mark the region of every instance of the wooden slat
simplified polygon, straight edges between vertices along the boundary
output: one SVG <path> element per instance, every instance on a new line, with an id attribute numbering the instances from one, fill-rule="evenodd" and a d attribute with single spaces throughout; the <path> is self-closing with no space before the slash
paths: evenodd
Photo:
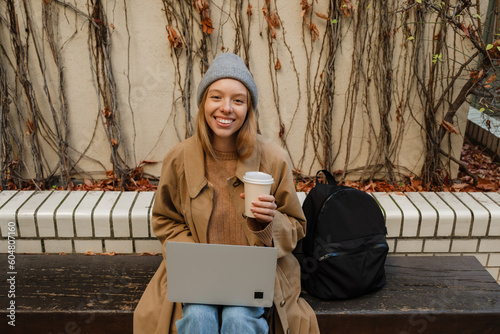
<path id="1" fill-rule="evenodd" d="M 136 192 L 123 192 L 120 196 L 113 209 L 111 216 L 111 221 L 112 219 L 114 237 L 131 237 L 130 218 L 129 217 L 133 203 L 138 193 Z"/>
<path id="2" fill-rule="evenodd" d="M 90 333 L 95 334 L 132 333 L 133 310 L 162 259 L 161 256 L 94 256 L 72 255 L 25 255 L 17 254 L 16 265 L 19 269 L 16 278 L 16 327 L 7 325 L 8 288 L 0 289 L 0 303 L 5 306 L 0 309 L 0 315 L 4 321 L 0 321 L 0 333 L 24 334 L 31 333 L 55 334 L 66 333 Z M 6 270 L 0 270 L 1 282 L 6 282 Z"/>
<path id="3" fill-rule="evenodd" d="M 500 138 L 499 138 L 495 135 L 494 134 L 490 134 L 490 139 L 487 146 L 493 153 L 499 146 Z"/>
<path id="4" fill-rule="evenodd" d="M 387 284 L 380 290 L 351 300 L 323 301 L 302 293 L 317 314 L 321 333 L 373 333 L 396 334 L 406 333 L 417 334 L 426 333 L 457 334 L 497 333 L 500 316 L 500 287 L 475 257 L 465 256 L 448 257 L 442 256 L 394 257 L 388 256 L 386 263 Z M 18 255 L 17 266 L 24 269 L 19 271 L 16 280 L 16 327 L 8 326 L 7 321 L 0 322 L 0 333 L 74 333 L 78 332 L 98 334 L 121 333 L 132 333 L 133 312 L 143 292 L 162 260 L 161 256 L 113 256 L 51 255 Z M 7 288 L 0 291 L 0 304 L 8 306 Z M 6 319 L 8 311 L 4 306 L 0 311 L 0 316 Z M 0 280 L 6 281 L 6 271 L 0 271 Z M 68 323 L 73 325 L 68 332 Z"/>
<path id="5" fill-rule="evenodd" d="M 437 230 L 436 235 L 439 236 L 451 236 L 453 232 L 453 228 L 455 220 L 455 213 L 436 193 L 432 192 L 422 192 L 421 195 L 434 207 L 437 212 L 438 216 Z"/>
<path id="6" fill-rule="evenodd" d="M 419 232 L 418 236 L 422 237 L 435 235 L 438 216 L 437 212 L 421 194 L 416 192 L 410 192 L 406 194 L 410 200 L 418 210 L 420 214 L 420 225 Z"/>
<path id="7" fill-rule="evenodd" d="M 321 333 L 351 333 L 418 334 L 422 333 L 459 334 L 498 333 L 498 322 L 500 318 L 500 287 L 474 257 L 454 257 L 442 256 L 434 257 L 416 256 L 414 257 L 388 257 L 386 262 L 387 284 L 379 291 L 353 299 L 333 302 L 320 300 L 308 295 L 305 296 L 317 314 Z"/>
<path id="8" fill-rule="evenodd" d="M 149 237 L 150 233 L 149 231 L 151 222 L 150 220 L 152 204 L 153 203 L 155 192 L 140 192 L 137 197 L 131 212 L 132 233 L 134 237 Z"/>
<path id="9" fill-rule="evenodd" d="M 63 202 L 65 198 L 69 193 L 69 191 L 52 191 L 51 195 L 38 209 L 36 213 L 36 220 L 40 237 L 56 237 L 56 226 L 54 216 L 55 216 L 56 208 Z"/>
<path id="10" fill-rule="evenodd" d="M 395 203 L 388 193 L 382 192 L 376 192 L 372 194 L 379 204 L 380 208 L 381 207 L 385 217 L 388 237 L 398 237 L 401 235 L 402 223 L 402 219 L 403 217 L 401 211 Z"/>
<path id="11" fill-rule="evenodd" d="M 62 203 L 56 210 L 55 215 L 57 229 L 59 237 L 75 237 L 74 220 L 74 216 L 75 210 L 77 206 L 82 199 L 87 193 L 86 191 L 71 191 Z"/>
<path id="12" fill-rule="evenodd" d="M 48 191 L 46 192 L 35 192 L 18 210 L 16 217 L 18 223 L 19 229 L 19 237 L 38 237 L 37 226 L 35 223 L 35 212 L 40 206 L 52 193 Z"/>
<path id="13" fill-rule="evenodd" d="M 402 232 L 402 236 L 418 236 L 418 229 L 420 217 L 419 213 L 415 206 L 410 202 L 405 194 L 391 193 L 391 196 L 394 200 L 403 213 Z"/>
<path id="14" fill-rule="evenodd" d="M 111 237 L 111 211 L 113 207 L 121 193 L 117 191 L 109 191 L 104 193 L 99 202 L 95 208 L 93 214 L 93 220 L 94 232 L 96 237 Z"/>
<path id="15" fill-rule="evenodd" d="M 486 236 L 487 231 L 489 223 L 489 212 L 468 193 L 459 192 L 454 194 L 460 201 L 470 209 L 473 214 L 473 222 L 471 234 L 473 236 Z"/>
<path id="16" fill-rule="evenodd" d="M 96 192 L 90 191 L 85 194 L 85 196 L 80 202 L 74 212 L 75 227 L 76 237 L 89 237 L 93 236 L 92 215 L 93 210 L 99 200 L 103 194 L 102 192 Z"/>
<path id="17" fill-rule="evenodd" d="M 450 206 L 450 207 L 455 213 L 456 220 L 453 232 L 453 236 L 469 236 L 472 219 L 472 214 L 470 210 L 460 201 L 451 193 L 447 192 L 438 192 L 439 197 L 446 203 Z"/>
<path id="18" fill-rule="evenodd" d="M 468 133 L 468 134 L 472 140 L 477 141 L 478 132 L 480 127 L 474 123 L 470 121 L 467 123 L 470 125 L 470 129 Z"/>

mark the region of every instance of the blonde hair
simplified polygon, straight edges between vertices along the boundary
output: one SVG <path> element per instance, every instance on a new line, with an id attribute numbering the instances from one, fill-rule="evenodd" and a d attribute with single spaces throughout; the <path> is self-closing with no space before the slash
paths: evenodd
<path id="1" fill-rule="evenodd" d="M 240 129 L 238 130 L 236 142 L 236 152 L 239 159 L 244 160 L 251 156 L 255 148 L 257 135 L 257 126 L 256 117 L 248 90 L 247 91 L 247 100 L 248 105 L 247 114 L 244 122 Z M 204 93 L 199 106 L 196 124 L 197 131 L 197 136 L 200 141 L 204 151 L 212 157 L 216 159 L 215 149 L 214 149 L 212 144 L 213 132 L 206 121 L 205 114 L 205 103 L 207 96 L 208 88 Z"/>

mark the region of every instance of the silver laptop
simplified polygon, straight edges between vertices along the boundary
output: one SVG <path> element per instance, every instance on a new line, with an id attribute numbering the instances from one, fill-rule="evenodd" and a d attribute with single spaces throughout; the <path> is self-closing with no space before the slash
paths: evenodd
<path id="1" fill-rule="evenodd" d="M 240 246 L 196 243 L 168 242 L 166 246 L 166 259 L 168 287 L 167 292 L 168 300 L 174 302 L 225 305 L 271 307 L 273 302 L 274 287 L 277 258 L 277 249 L 269 247 Z"/>

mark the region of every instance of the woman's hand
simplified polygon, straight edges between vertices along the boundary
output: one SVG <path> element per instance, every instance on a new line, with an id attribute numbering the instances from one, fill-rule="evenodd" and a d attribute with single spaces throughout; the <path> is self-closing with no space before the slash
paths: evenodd
<path id="1" fill-rule="evenodd" d="M 257 200 L 252 201 L 252 206 L 250 210 L 252 211 L 254 215 L 257 222 L 265 224 L 269 223 L 273 220 L 277 207 L 274 196 L 270 195 L 260 195 Z M 241 192 L 240 196 L 243 200 L 245 198 L 245 194 Z"/>

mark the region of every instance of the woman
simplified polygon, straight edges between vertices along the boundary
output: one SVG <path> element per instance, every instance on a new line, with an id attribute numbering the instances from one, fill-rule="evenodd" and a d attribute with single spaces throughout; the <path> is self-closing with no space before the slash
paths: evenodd
<path id="1" fill-rule="evenodd" d="M 257 135 L 255 109 L 258 97 L 257 88 L 252 76 L 241 59 L 234 54 L 225 53 L 215 58 L 199 85 L 197 98 L 199 107 L 197 119 L 197 134 L 174 147 L 164 158 L 160 180 L 153 209 L 153 229 L 162 245 L 165 260 L 165 244 L 170 241 L 262 246 L 272 246 L 278 248 L 278 257 L 274 296 L 274 306 L 267 311 L 261 308 L 199 305 L 172 303 L 167 300 L 166 266 L 163 261 L 145 291 L 134 313 L 134 334 L 169 333 L 217 333 L 220 327 L 221 333 L 319 333 L 316 317 L 310 306 L 300 296 L 300 270 L 298 262 L 291 253 L 305 233 L 305 219 L 295 191 L 291 169 L 286 152 L 279 146 Z M 260 196 L 258 201 L 254 201 L 252 209 L 255 219 L 244 216 L 244 199 L 242 177 L 248 171 L 260 171 L 270 174 L 275 180 L 270 195 Z"/>

